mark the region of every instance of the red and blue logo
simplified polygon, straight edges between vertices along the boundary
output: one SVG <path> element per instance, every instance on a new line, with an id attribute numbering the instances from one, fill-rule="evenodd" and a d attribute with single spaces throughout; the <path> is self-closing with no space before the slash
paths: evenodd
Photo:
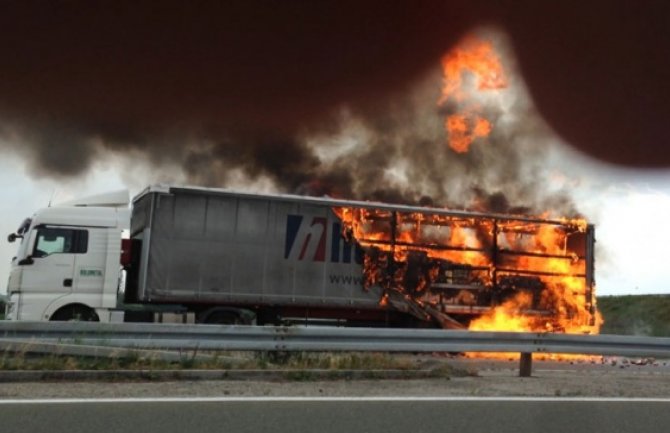
<path id="1" fill-rule="evenodd" d="M 294 215 L 288 214 L 287 220 L 284 258 L 289 259 L 322 262 L 328 261 L 332 263 L 350 263 L 363 264 L 363 251 L 357 243 L 345 241 L 342 235 L 342 227 L 340 222 L 334 222 L 329 226 L 327 218 L 318 216 L 312 217 L 305 217 L 301 215 Z M 330 249 L 327 248 L 330 236 Z"/>

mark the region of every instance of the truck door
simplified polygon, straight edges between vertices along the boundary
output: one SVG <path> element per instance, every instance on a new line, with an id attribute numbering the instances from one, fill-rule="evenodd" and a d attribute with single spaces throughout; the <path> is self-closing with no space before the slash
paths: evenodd
<path id="1" fill-rule="evenodd" d="M 59 297 L 71 293 L 73 284 L 76 254 L 82 252 L 81 249 L 86 247 L 87 241 L 87 231 L 63 227 L 39 226 L 35 228 L 34 244 L 28 260 L 24 260 L 20 263 L 23 267 L 21 286 L 23 292 L 39 296 L 43 295 L 45 299 L 53 300 Z M 25 317 L 25 319 L 34 320 L 44 319 L 43 312 L 32 311 L 29 315 L 34 317 Z"/>
<path id="2" fill-rule="evenodd" d="M 102 301 L 103 292 L 105 277 L 105 267 L 108 253 L 107 246 L 107 229 L 92 228 L 87 231 L 81 231 L 88 234 L 88 246 L 84 245 L 83 239 L 79 240 L 80 246 L 78 249 L 78 254 L 74 255 L 75 259 L 74 266 L 74 293 L 86 297 L 95 305 L 99 305 Z M 112 261 L 117 264 L 119 253 Z M 114 232 L 117 236 L 116 240 L 118 243 L 118 233 Z M 79 234 L 80 238 L 85 235 Z"/>

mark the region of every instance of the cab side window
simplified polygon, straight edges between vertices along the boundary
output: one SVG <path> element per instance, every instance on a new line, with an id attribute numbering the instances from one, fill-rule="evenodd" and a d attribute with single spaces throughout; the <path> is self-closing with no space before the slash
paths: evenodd
<path id="1" fill-rule="evenodd" d="M 43 227 L 38 229 L 37 234 L 37 239 L 32 256 L 35 258 L 45 257 L 52 254 L 63 253 L 86 253 L 88 244 L 88 231 L 82 230 Z"/>

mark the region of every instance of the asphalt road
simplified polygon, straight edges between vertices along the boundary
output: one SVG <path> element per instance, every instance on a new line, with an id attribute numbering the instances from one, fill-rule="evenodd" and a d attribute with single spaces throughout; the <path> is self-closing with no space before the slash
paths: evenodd
<path id="1" fill-rule="evenodd" d="M 662 432 L 670 425 L 670 399 L 586 399 L 480 398 L 396 398 L 245 398 L 172 399 L 156 400 L 143 399 L 107 400 L 7 400 L 0 402 L 0 423 L 2 433 L 29 432 L 69 433 L 118 432 L 168 433 L 175 432 L 307 432 L 324 433 L 347 432 L 391 433 L 454 432 L 574 433 Z"/>

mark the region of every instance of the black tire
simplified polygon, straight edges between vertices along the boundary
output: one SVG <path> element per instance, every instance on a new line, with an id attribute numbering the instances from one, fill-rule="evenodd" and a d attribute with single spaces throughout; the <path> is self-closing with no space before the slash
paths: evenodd
<path id="1" fill-rule="evenodd" d="M 203 323 L 208 324 L 214 324 L 237 325 L 244 324 L 244 322 L 237 313 L 229 311 L 214 311 L 208 315 L 205 319 Z"/>
<path id="2" fill-rule="evenodd" d="M 96 312 L 91 308 L 81 305 L 69 305 L 62 307 L 51 316 L 50 321 L 76 321 L 99 322 L 99 318 Z"/>

